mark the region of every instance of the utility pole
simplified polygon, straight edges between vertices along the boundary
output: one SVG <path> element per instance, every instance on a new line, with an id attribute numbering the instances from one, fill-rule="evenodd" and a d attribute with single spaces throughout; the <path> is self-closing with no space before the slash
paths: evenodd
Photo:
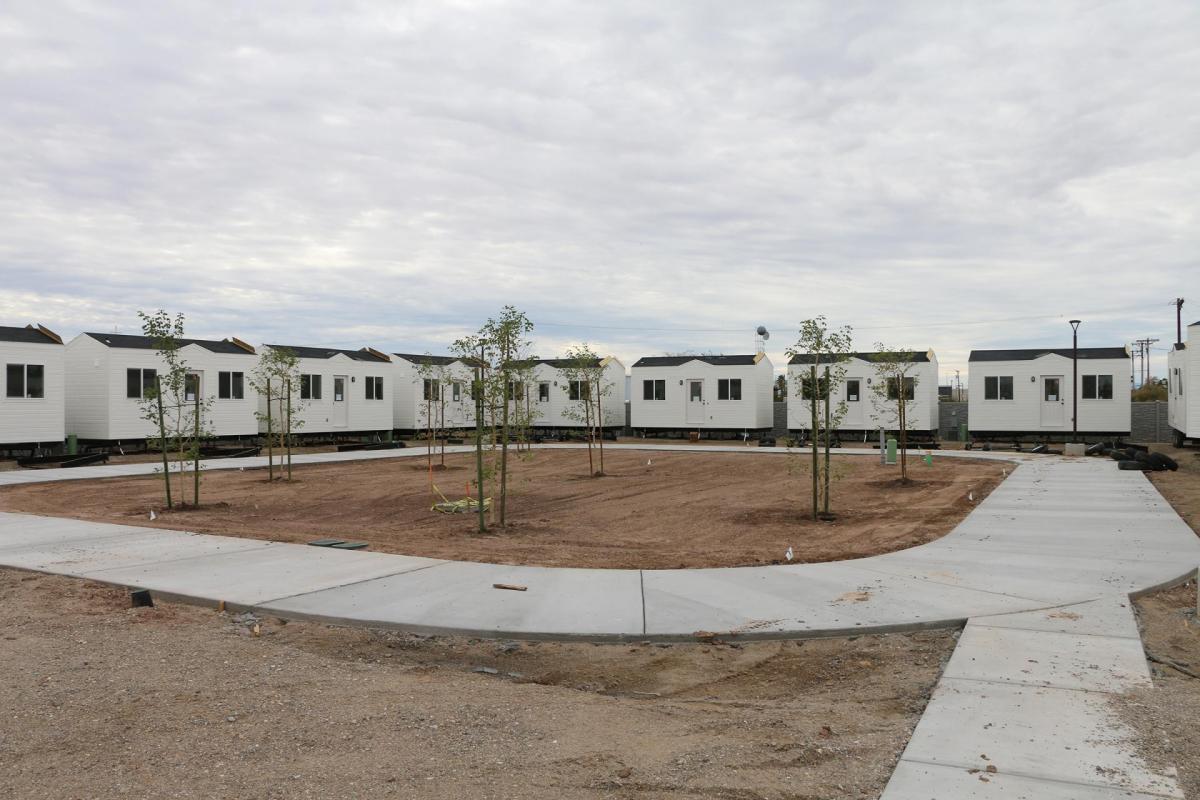
<path id="1" fill-rule="evenodd" d="M 1157 338 L 1148 337 L 1134 341 L 1138 349 L 1138 354 L 1140 359 L 1139 381 L 1138 386 L 1144 385 L 1148 380 L 1150 376 L 1150 366 L 1149 361 L 1151 345 L 1161 340 Z"/>

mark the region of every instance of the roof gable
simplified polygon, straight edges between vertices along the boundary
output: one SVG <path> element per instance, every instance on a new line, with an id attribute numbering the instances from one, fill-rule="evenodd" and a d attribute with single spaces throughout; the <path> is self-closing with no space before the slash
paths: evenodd
<path id="1" fill-rule="evenodd" d="M 155 341 L 152 337 L 143 335 L 113 334 L 90 332 L 86 332 L 82 335 L 87 336 L 110 348 L 156 350 Z M 254 353 L 253 348 L 249 348 L 238 340 L 206 340 L 183 338 L 178 340 L 180 347 L 194 345 L 210 352 L 237 355 L 250 355 Z"/>
<path id="2" fill-rule="evenodd" d="M 273 344 L 264 344 L 267 348 L 289 350 L 298 358 L 327 360 L 340 355 L 355 361 L 379 363 L 389 363 L 391 359 L 381 352 L 368 348 L 358 350 Z"/>
<path id="3" fill-rule="evenodd" d="M 41 325 L 28 325 L 23 327 L 9 326 L 0 326 L 0 341 L 7 342 L 33 344 L 49 344 L 62 345 L 62 340 L 58 335 Z"/>
<path id="4" fill-rule="evenodd" d="M 872 363 L 881 363 L 890 353 L 874 351 L 872 352 L 857 352 L 846 354 L 844 359 L 856 359 Z M 791 357 L 788 364 L 813 364 L 816 360 L 816 356 L 812 354 L 796 354 Z M 905 363 L 931 363 L 930 351 L 919 352 L 912 350 L 912 359 Z"/>
<path id="5" fill-rule="evenodd" d="M 762 353 L 752 355 L 695 355 L 643 357 L 633 364 L 633 368 L 644 367 L 668 367 L 681 366 L 692 361 L 699 361 L 714 366 L 753 366 L 766 358 Z"/>
<path id="6" fill-rule="evenodd" d="M 1034 360 L 1045 356 L 1054 355 L 1071 359 L 1076 352 L 1071 348 L 1047 348 L 1042 349 L 980 350 L 972 350 L 969 356 L 968 362 Z M 1080 360 L 1113 359 L 1129 359 L 1130 354 L 1127 348 L 1123 347 L 1104 347 L 1078 348 L 1077 355 Z"/>

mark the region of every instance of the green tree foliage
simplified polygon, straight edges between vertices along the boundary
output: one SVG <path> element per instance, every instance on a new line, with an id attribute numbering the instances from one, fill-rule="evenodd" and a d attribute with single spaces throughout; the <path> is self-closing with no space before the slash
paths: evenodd
<path id="1" fill-rule="evenodd" d="M 207 417 L 212 400 L 204 397 L 199 374 L 191 371 L 181 354 L 185 330 L 185 317 L 181 314 L 171 315 L 161 309 L 151 314 L 138 311 L 144 335 L 150 338 L 160 358 L 162 368 L 157 370 L 153 386 L 145 386 L 140 408 L 143 417 L 154 426 L 158 435 L 148 438 L 148 444 L 162 451 L 164 483 L 168 509 L 175 506 L 171 489 L 169 451 L 177 455 L 176 471 L 180 480 L 178 498 L 184 502 L 183 486 L 187 464 L 191 463 L 193 492 L 192 497 L 193 506 L 199 504 L 201 466 L 199 456 L 201 443 L 210 434 Z"/>
<path id="2" fill-rule="evenodd" d="M 1152 378 L 1146 381 L 1143 385 L 1132 391 L 1131 398 L 1132 402 L 1151 402 L 1155 401 L 1164 402 L 1168 400 L 1168 384 L 1167 379 Z"/>
<path id="3" fill-rule="evenodd" d="M 889 347 L 878 342 L 874 347 L 877 352 L 873 358 L 877 378 L 871 387 L 876 396 L 876 418 L 884 428 L 897 431 L 900 454 L 901 478 L 902 483 L 908 483 L 907 462 L 907 432 L 914 427 L 911 411 L 915 402 L 916 390 L 919 381 L 916 351 Z"/>
<path id="4" fill-rule="evenodd" d="M 584 427 L 589 463 L 589 474 L 596 478 L 604 475 L 603 427 L 612 420 L 605 420 L 604 398 L 611 395 L 614 390 L 613 384 L 605 379 L 605 361 L 585 343 L 568 349 L 566 357 L 568 363 L 562 370 L 566 383 L 560 388 L 568 395 L 568 404 L 564 412 L 565 416 L 580 423 Z M 598 449 L 598 468 L 597 470 L 593 451 Z"/>
<path id="5" fill-rule="evenodd" d="M 807 366 L 807 371 L 802 370 L 792 389 L 797 399 L 808 407 L 810 421 L 812 500 L 812 519 L 831 518 L 831 488 L 833 473 L 831 466 L 831 440 L 846 412 L 844 399 L 833 400 L 834 389 L 840 392 L 846 369 L 845 361 L 852 349 L 852 329 L 848 326 L 832 330 L 823 315 L 801 322 L 797 342 L 786 351 L 789 357 L 801 357 Z M 822 443 L 825 454 L 821 458 Z"/>
<path id="6" fill-rule="evenodd" d="M 303 419 L 298 416 L 306 404 L 299 396 L 300 377 L 298 356 L 291 349 L 265 347 L 259 355 L 259 359 L 249 379 L 250 387 L 265 399 L 265 410 L 256 411 L 256 416 L 266 429 L 265 438 L 268 449 L 268 481 L 275 481 L 274 452 L 276 445 L 285 451 L 287 480 L 292 480 L 291 458 L 294 432 L 303 425 Z"/>

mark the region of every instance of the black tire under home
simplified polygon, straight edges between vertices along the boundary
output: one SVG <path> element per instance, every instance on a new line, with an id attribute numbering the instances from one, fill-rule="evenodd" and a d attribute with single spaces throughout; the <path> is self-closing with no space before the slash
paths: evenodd
<path id="1" fill-rule="evenodd" d="M 1118 469 L 1122 470 L 1141 471 L 1145 471 L 1152 469 L 1149 464 L 1141 461 L 1133 460 L 1123 460 L 1118 462 Z"/>
<path id="2" fill-rule="evenodd" d="M 1173 458 L 1163 453 L 1155 452 L 1149 455 L 1149 463 L 1157 469 L 1163 469 L 1173 471 L 1178 470 L 1178 464 Z"/>

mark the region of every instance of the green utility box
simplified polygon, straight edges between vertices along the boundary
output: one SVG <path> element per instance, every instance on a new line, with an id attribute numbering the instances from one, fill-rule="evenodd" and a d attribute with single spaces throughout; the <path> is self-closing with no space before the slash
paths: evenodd
<path id="1" fill-rule="evenodd" d="M 958 429 L 958 439 L 960 442 L 964 442 L 968 441 L 969 432 L 968 431 L 968 423 L 960 423 Z"/>
<path id="2" fill-rule="evenodd" d="M 69 434 L 66 439 L 66 453 L 69 455 L 78 455 L 78 437 L 74 434 Z"/>
<path id="3" fill-rule="evenodd" d="M 897 458 L 898 444 L 896 438 L 888 438 L 886 445 L 886 455 L 885 464 L 893 465 L 897 463 Z"/>

